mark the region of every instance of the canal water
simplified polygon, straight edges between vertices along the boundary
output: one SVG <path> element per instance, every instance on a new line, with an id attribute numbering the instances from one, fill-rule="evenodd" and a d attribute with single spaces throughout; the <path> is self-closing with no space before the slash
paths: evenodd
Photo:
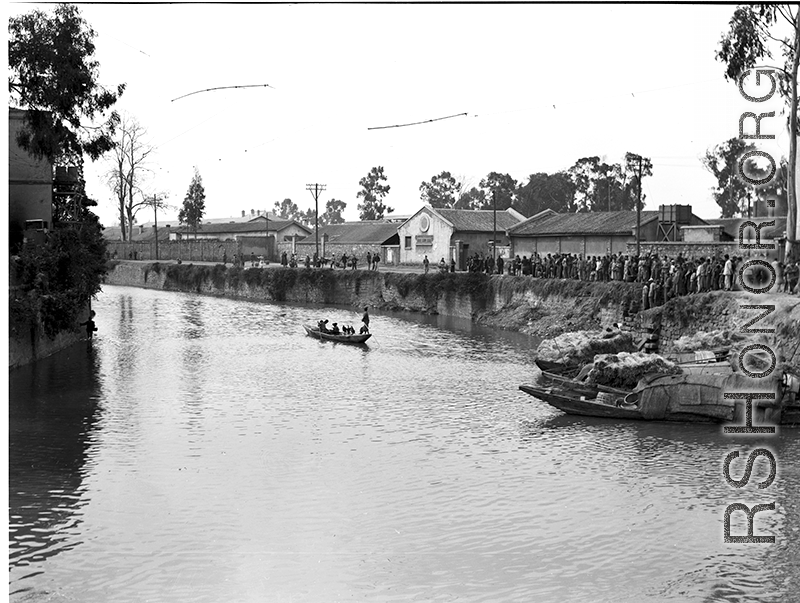
<path id="1" fill-rule="evenodd" d="M 9 442 L 10 600 L 102 603 L 181 602 L 481 601 L 492 602 L 789 602 L 800 596 L 799 432 L 787 430 L 763 440 L 738 440 L 722 434 L 719 426 L 613 422 L 564 416 L 516 389 L 533 378 L 533 341 L 520 335 L 490 331 L 462 321 L 376 313 L 372 319 L 373 338 L 367 348 L 320 342 L 304 335 L 300 325 L 320 319 L 357 324 L 360 315 L 351 309 L 277 305 L 122 287 L 107 287 L 94 303 L 99 331 L 93 345 L 83 344 L 10 375 Z M 779 464 L 776 482 L 762 491 L 755 486 L 768 467 L 759 461 L 749 486 L 737 491 L 724 482 L 721 463 L 731 450 L 747 451 L 760 445 L 773 449 Z M 723 544 L 723 512 L 731 502 L 774 503 L 777 510 L 757 515 L 756 532 L 776 535 L 776 544 Z M 734 522 L 734 533 L 746 531 L 744 518 Z"/>

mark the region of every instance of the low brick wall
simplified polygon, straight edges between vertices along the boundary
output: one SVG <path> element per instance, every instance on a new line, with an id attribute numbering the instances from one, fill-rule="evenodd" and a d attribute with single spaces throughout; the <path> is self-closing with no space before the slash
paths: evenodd
<path id="1" fill-rule="evenodd" d="M 179 241 L 159 241 L 158 246 L 158 259 L 162 261 L 179 259 L 184 262 L 199 261 L 215 261 L 222 262 L 223 254 L 227 254 L 228 262 L 232 262 L 234 254 L 243 252 L 242 245 L 236 241 L 224 241 L 204 239 L 186 239 Z M 118 241 L 107 241 L 107 248 L 110 258 L 119 260 L 132 259 L 151 261 L 156 261 L 156 246 L 154 241 L 145 242 L 141 241 L 128 242 Z M 262 237 L 261 252 L 263 254 L 264 245 Z M 250 247 L 246 251 L 249 258 Z"/>
<path id="2" fill-rule="evenodd" d="M 756 250 L 740 249 L 737 241 L 721 242 L 681 242 L 640 242 L 641 255 L 652 254 L 674 258 L 680 254 L 687 259 L 704 257 L 721 258 L 725 255 L 741 257 L 759 256 L 764 254 L 764 250 Z M 636 255 L 636 243 L 627 243 L 627 254 Z M 776 249 L 772 252 L 777 256 L 781 252 L 776 242 Z M 774 243 L 774 241 L 763 239 L 762 243 L 767 244 Z"/>
<path id="3" fill-rule="evenodd" d="M 640 243 L 640 254 L 645 255 L 656 255 L 674 258 L 681 254 L 685 258 L 715 257 L 722 258 L 726 254 L 733 256 L 743 256 L 736 242 L 662 242 L 654 243 Z M 636 243 L 627 243 L 627 254 L 636 255 Z"/>

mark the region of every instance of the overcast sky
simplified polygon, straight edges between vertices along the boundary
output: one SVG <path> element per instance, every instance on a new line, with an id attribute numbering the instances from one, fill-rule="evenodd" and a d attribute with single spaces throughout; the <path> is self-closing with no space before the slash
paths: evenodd
<path id="1" fill-rule="evenodd" d="M 445 169 L 475 185 L 490 171 L 508 173 L 523 183 L 531 173 L 564 170 L 581 157 L 597 155 L 619 163 L 627 150 L 652 158 L 655 174 L 644 181 L 647 210 L 669 203 L 691 204 L 701 217 L 719 217 L 709 191 L 715 182 L 698 161 L 708 147 L 738 135 L 738 116 L 744 111 L 782 110 L 781 100 L 755 106 L 741 98 L 735 85 L 723 79 L 723 66 L 713 57 L 735 6 L 557 5 L 93 5 L 81 5 L 82 14 L 95 30 L 101 82 L 106 85 L 128 84 L 116 108 L 138 119 L 157 148 L 151 166 L 155 173 L 148 189 L 168 192 L 171 204 L 181 205 L 196 165 L 206 188 L 206 217 L 226 217 L 269 207 L 288 196 L 303 209 L 314 205 L 306 183 L 327 184 L 321 203 L 333 197 L 347 202 L 346 219 L 358 219 L 358 182 L 374 166 L 383 166 L 391 189 L 386 201 L 399 214 L 411 214 L 420 207 L 419 184 Z M 100 177 L 108 168 L 101 160 L 88 168 L 88 193 L 101 202 L 98 212 L 106 226 L 117 221 L 112 193 Z M 182 95 L 214 86 L 270 84 L 266 87 L 204 92 L 173 101 Z M 415 126 L 374 130 L 368 128 L 434 119 L 462 113 L 468 115 Z M 788 155 L 788 137 L 775 119 L 777 154 Z M 28 12 L 32 5 L 16 5 L 11 12 Z"/>

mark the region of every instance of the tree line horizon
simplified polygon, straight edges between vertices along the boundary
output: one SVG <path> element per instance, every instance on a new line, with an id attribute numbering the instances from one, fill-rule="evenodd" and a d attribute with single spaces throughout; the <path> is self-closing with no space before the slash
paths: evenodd
<path id="1" fill-rule="evenodd" d="M 458 177 L 445 170 L 419 185 L 420 201 L 434 208 L 502 211 L 511 208 L 528 217 L 548 209 L 561 213 L 576 213 L 635 210 L 639 199 L 643 210 L 647 194 L 642 190 L 639 198 L 639 155 L 629 152 L 622 163 L 608 163 L 598 155 L 578 159 L 570 168 L 552 173 L 536 172 L 529 175 L 526 183 L 518 181 L 509 174 L 492 171 L 475 186 L 465 177 Z M 721 219 L 765 215 L 767 198 L 776 200 L 774 214 L 779 215 L 787 209 L 786 183 L 787 177 L 787 160 L 783 157 L 776 178 L 767 186 L 755 187 L 736 177 L 739 156 L 757 148 L 735 137 L 709 149 L 699 162 L 717 179 L 717 186 L 711 188 L 712 196 L 719 207 Z M 359 219 L 365 221 L 385 219 L 394 210 L 384 202 L 390 189 L 383 166 L 376 166 L 359 183 Z M 274 203 L 272 212 L 285 218 L 313 225 L 315 221 L 315 208 L 303 210 L 289 198 Z M 319 217 L 320 225 L 344 223 L 342 214 L 348 203 L 332 197 Z M 761 178 L 768 171 L 749 158 L 744 164 L 745 174 L 753 178 Z M 652 176 L 653 164 L 649 157 L 641 157 L 641 179 Z"/>
<path id="2" fill-rule="evenodd" d="M 119 116 L 113 107 L 127 85 L 103 86 L 98 82 L 99 62 L 94 58 L 96 33 L 82 17 L 76 5 L 58 3 L 50 13 L 38 9 L 9 19 L 9 91 L 12 104 L 27 109 L 26 124 L 16 141 L 35 156 L 47 157 L 53 165 L 78 166 L 80 186 L 76 194 L 55 200 L 55 215 L 95 207 L 98 203 L 86 194 L 83 173 L 84 157 L 94 161 L 104 157 L 109 163 L 108 183 L 117 196 L 123 237 L 131 235 L 138 210 L 166 208 L 165 196 L 143 177 L 152 172 L 146 161 L 152 152 L 136 122 Z M 760 214 L 767 197 L 776 201 L 774 214 L 787 216 L 787 251 L 800 242 L 800 222 L 797 218 L 798 67 L 800 63 L 800 8 L 792 4 L 737 5 L 716 49 L 715 58 L 724 66 L 724 78 L 737 83 L 753 68 L 772 70 L 777 76 L 778 91 L 788 107 L 789 157 L 781 160 L 771 187 L 752 187 L 739 171 L 737 159 L 755 147 L 747 139 L 759 138 L 758 134 L 729 139 L 709 149 L 700 161 L 718 182 L 711 192 L 723 218 Z M 475 186 L 445 170 L 420 184 L 420 199 L 433 206 L 469 209 L 513 208 L 528 216 L 548 208 L 561 212 L 631 210 L 646 199 L 640 180 L 653 175 L 651 159 L 627 153 L 622 163 L 608 163 L 599 156 L 581 157 L 569 168 L 552 173 L 535 172 L 519 183 L 507 173 L 491 172 Z M 376 166 L 359 182 L 358 207 L 360 220 L 380 220 L 394 210 L 385 201 L 390 188 L 382 166 Z M 183 222 L 197 228 L 205 208 L 192 206 L 205 199 L 197 171 L 183 204 Z M 347 203 L 331 198 L 319 218 L 322 223 L 337 223 Z M 313 209 L 301 211 L 288 199 L 274 205 L 307 222 L 317 221 Z M 763 170 L 751 161 L 742 170 L 758 179 Z"/>

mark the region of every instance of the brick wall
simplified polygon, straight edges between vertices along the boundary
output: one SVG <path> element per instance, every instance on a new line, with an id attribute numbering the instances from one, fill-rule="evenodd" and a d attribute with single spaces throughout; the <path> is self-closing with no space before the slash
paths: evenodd
<path id="1" fill-rule="evenodd" d="M 739 256 L 746 255 L 743 250 L 739 250 L 737 242 L 709 242 L 644 242 L 640 244 L 641 255 L 656 254 L 660 256 L 677 257 L 680 252 L 684 258 L 701 257 L 722 257 L 726 254 Z M 627 253 L 634 256 L 636 252 L 636 242 L 627 244 Z"/>
<path id="2" fill-rule="evenodd" d="M 179 259 L 184 262 L 199 261 L 211 261 L 222 262 L 223 252 L 227 253 L 228 262 L 232 262 L 234 254 L 241 253 L 241 245 L 235 241 L 227 241 L 194 239 L 178 241 L 159 241 L 158 246 L 158 257 L 159 261 L 175 260 Z M 135 242 L 107 241 L 108 254 L 113 258 L 124 259 L 134 259 L 134 251 L 136 260 L 156 261 L 156 249 L 155 242 L 133 241 Z"/>

